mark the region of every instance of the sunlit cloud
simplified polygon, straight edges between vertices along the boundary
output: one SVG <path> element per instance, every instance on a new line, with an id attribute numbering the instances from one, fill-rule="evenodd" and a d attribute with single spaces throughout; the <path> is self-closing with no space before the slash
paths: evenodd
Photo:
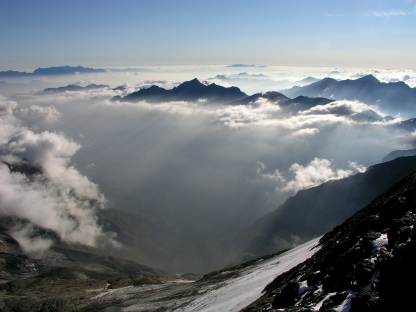
<path id="1" fill-rule="evenodd" d="M 307 189 L 321 184 L 330 180 L 336 180 L 345 178 L 353 174 L 352 170 L 337 169 L 332 165 L 331 161 L 326 159 L 314 158 L 309 164 L 305 166 L 295 163 L 289 167 L 288 172 L 294 176 L 293 178 L 289 180 L 277 169 L 272 173 L 263 173 L 265 166 L 262 162 L 258 162 L 258 168 L 257 173 L 263 178 L 276 184 L 276 191 L 296 193 L 301 190 Z M 364 172 L 367 168 L 354 162 L 349 162 L 349 166 L 359 172 Z"/>
<path id="2" fill-rule="evenodd" d="M 72 243 L 79 243 L 91 246 L 106 243 L 116 246 L 113 233 L 105 233 L 97 223 L 95 210 L 105 208 L 106 200 L 97 185 L 81 174 L 75 167 L 70 165 L 71 157 L 81 148 L 79 144 L 67 138 L 62 134 L 47 131 L 36 133 L 30 130 L 16 117 L 20 116 L 33 121 L 53 121 L 61 115 L 52 107 L 31 106 L 27 109 L 20 109 L 12 102 L 2 102 L 3 113 L 0 119 L 0 176 L 0 214 L 29 221 L 30 223 L 10 229 L 10 234 L 15 238 L 27 253 L 39 256 L 52 244 L 52 240 L 39 237 L 33 237 L 33 226 L 51 230 L 57 234 L 63 242 Z M 31 176 L 20 172 L 18 168 L 37 168 Z"/>

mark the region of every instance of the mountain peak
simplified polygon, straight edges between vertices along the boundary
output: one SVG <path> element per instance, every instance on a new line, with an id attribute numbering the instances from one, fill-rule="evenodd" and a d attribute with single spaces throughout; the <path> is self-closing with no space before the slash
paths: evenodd
<path id="1" fill-rule="evenodd" d="M 196 78 L 193 79 L 189 81 L 186 81 L 182 83 L 173 89 L 173 90 L 183 92 L 187 92 L 197 90 L 205 87 L 207 86 L 202 83 Z"/>
<path id="2" fill-rule="evenodd" d="M 357 81 L 364 83 L 378 83 L 380 82 L 376 77 L 371 74 L 369 75 L 367 75 L 360 78 L 355 81 L 359 82 Z"/>

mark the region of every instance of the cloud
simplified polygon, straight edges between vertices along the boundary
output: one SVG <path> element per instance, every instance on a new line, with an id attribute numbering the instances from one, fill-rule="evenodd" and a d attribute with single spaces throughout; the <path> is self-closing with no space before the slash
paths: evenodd
<path id="1" fill-rule="evenodd" d="M 0 154 L 2 159 L 12 165 L 20 165 L 24 163 L 28 163 L 40 169 L 47 178 L 54 183 L 73 189 L 77 196 L 86 197 L 97 200 L 103 204 L 104 198 L 99 192 L 97 185 L 89 181 L 86 177 L 81 175 L 73 166 L 69 166 L 70 159 L 81 146 L 59 134 L 46 131 L 38 134 L 31 131 L 24 131 L 12 137 L 5 143 L 0 146 Z"/>
<path id="2" fill-rule="evenodd" d="M 92 246 L 96 246 L 99 241 L 104 239 L 106 235 L 97 224 L 97 220 L 88 198 L 81 198 L 73 195 L 71 189 L 61 184 L 55 183 L 46 179 L 41 176 L 37 176 L 31 179 L 23 174 L 16 172 L 10 172 L 9 168 L 3 162 L 0 165 L 0 190 L 1 206 L 0 210 L 1 214 L 27 220 L 40 227 L 52 230 L 57 233 L 64 242 L 71 243 L 79 243 Z M 16 237 L 21 237 L 27 232 L 20 232 Z"/>
<path id="3" fill-rule="evenodd" d="M 332 18 L 333 17 L 338 17 L 343 15 L 340 14 L 331 14 L 333 13 L 324 12 L 325 15 Z"/>
<path id="4" fill-rule="evenodd" d="M 19 108 L 14 111 L 14 115 L 23 121 L 30 126 L 43 124 L 46 123 L 50 123 L 58 121 L 61 115 L 59 111 L 55 107 L 51 106 L 44 106 L 46 107 L 36 105 L 32 105 L 28 108 Z"/>
<path id="5" fill-rule="evenodd" d="M 356 172 L 352 167 L 348 167 L 348 161 L 368 166 L 378 162 L 392 150 L 404 148 L 395 139 L 402 134 L 389 123 L 358 122 L 337 114 L 337 110 L 343 109 L 352 114 L 369 108 L 356 103 L 328 106 L 304 113 L 288 115 L 280 106 L 262 99 L 251 105 L 229 106 L 221 105 L 209 106 L 205 103 L 174 102 L 154 104 L 143 102 L 136 103 L 114 102 L 108 100 L 123 91 L 107 89 L 94 92 L 85 91 L 68 94 L 19 95 L 12 98 L 18 103 L 13 112 L 33 106 L 54 107 L 60 113 L 59 122 L 46 123 L 37 129 L 26 127 L 17 114 L 2 117 L 1 127 L 7 128 L 7 136 L 0 135 L 4 156 L 15 157 L 16 164 L 30 160 L 45 172 L 43 179 L 37 178 L 31 181 L 16 173 L 6 172 L 14 193 L 15 209 L 34 203 L 39 215 L 52 216 L 52 223 L 42 223 L 22 208 L 19 213 L 39 227 L 51 227 L 56 223 L 63 224 L 67 230 L 56 229 L 68 241 L 76 241 L 84 237 L 95 237 L 96 245 L 104 236 L 97 226 L 94 210 L 100 209 L 98 184 L 108 199 L 107 206 L 145 216 L 140 231 L 152 242 L 169 255 L 157 260 L 165 267 L 177 271 L 191 270 L 198 271 L 207 270 L 226 265 L 226 255 L 209 246 L 218 246 L 224 237 L 232 236 L 261 216 L 275 209 L 297 190 Z M 168 228 L 162 231 L 153 231 L 147 220 L 167 220 L 181 230 L 178 236 Z M 154 76 L 152 80 L 178 81 L 179 78 Z M 77 226 L 80 218 L 72 217 L 72 213 L 90 221 Z M 29 230 L 26 235 L 28 242 L 37 237 Z M 266 165 L 259 171 L 253 165 L 258 161 Z M 186 261 L 178 260 L 177 250 Z M 87 197 L 94 205 L 87 205 Z M 26 196 L 28 203 L 21 202 Z M 87 234 L 90 227 L 93 234 Z"/>
<path id="6" fill-rule="evenodd" d="M 28 224 L 24 225 L 19 224 L 15 226 L 10 230 L 11 236 L 17 241 L 18 241 L 20 246 L 24 252 L 32 257 L 37 258 L 42 258 L 45 251 L 47 251 L 53 244 L 53 240 L 43 237 L 37 235 L 36 231 L 32 225 Z"/>
<path id="7" fill-rule="evenodd" d="M 14 101 L 10 101 L 2 100 L 0 97 L 0 116 L 9 116 L 13 115 L 13 109 L 17 107 L 17 103 Z"/>
<path id="8" fill-rule="evenodd" d="M 19 112 L 15 115 L 26 117 L 33 120 L 54 120 L 59 115 L 54 108 L 31 106 L 27 109 L 20 109 L 12 102 L 6 102 L 5 106 L 3 100 L 4 114 L 0 118 L 0 175 L 0 215 L 9 216 L 31 222 L 22 227 L 11 229 L 11 234 L 19 243 L 26 253 L 39 257 L 51 244 L 51 239 L 36 236 L 32 225 L 42 228 L 51 230 L 58 234 L 62 241 L 68 243 L 77 243 L 95 246 L 102 244 L 110 244 L 117 247 L 113 233 L 105 233 L 97 223 L 96 210 L 105 208 L 106 200 L 97 185 L 81 174 L 75 167 L 70 165 L 72 156 L 81 148 L 79 144 L 67 138 L 62 134 L 46 131 L 37 134 L 23 126 L 19 119 L 10 114 Z M 29 168 L 34 167 L 38 169 L 40 173 L 29 175 L 23 174 L 19 168 Z"/>
<path id="9" fill-rule="evenodd" d="M 277 169 L 272 173 L 263 173 L 265 166 L 263 163 L 258 162 L 259 169 L 258 167 L 257 173 L 263 178 L 276 184 L 277 186 L 276 190 L 280 192 L 287 192 L 296 193 L 301 190 L 307 189 L 321 184 L 327 181 L 345 178 L 353 174 L 352 170 L 335 169 L 330 161 L 326 159 L 314 158 L 309 164 L 305 166 L 295 163 L 290 166 L 288 171 L 295 177 L 291 180 L 289 180 Z M 350 162 L 350 167 L 351 167 L 359 172 L 363 172 L 367 169 L 362 165 L 358 165 L 357 162 Z"/>
<path id="10" fill-rule="evenodd" d="M 301 129 L 294 132 L 293 135 L 294 136 L 300 137 L 305 136 L 312 136 L 320 132 L 321 131 L 317 128 L 304 128 L 306 129 Z"/>
<path id="11" fill-rule="evenodd" d="M 413 10 L 409 11 L 398 10 L 382 11 L 372 11 L 370 15 L 372 15 L 378 17 L 388 18 L 394 16 L 405 16 L 409 15 L 416 14 L 416 6 Z"/>
<path id="12" fill-rule="evenodd" d="M 349 101 L 345 100 L 341 101 L 337 101 L 329 103 L 325 105 L 318 105 L 306 110 L 299 113 L 303 115 L 324 114 L 333 114 L 339 116 L 350 116 L 354 114 L 361 113 L 367 113 L 378 108 L 374 107 L 370 107 L 369 105 L 362 103 L 358 101 Z"/>
<path id="13" fill-rule="evenodd" d="M 365 166 L 361 165 L 356 162 L 349 162 L 349 166 L 357 171 L 361 173 L 365 172 L 368 169 Z"/>

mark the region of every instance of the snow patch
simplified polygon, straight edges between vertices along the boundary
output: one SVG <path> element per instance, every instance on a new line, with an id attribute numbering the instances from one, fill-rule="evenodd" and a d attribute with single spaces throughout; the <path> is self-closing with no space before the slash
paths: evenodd
<path id="1" fill-rule="evenodd" d="M 387 234 L 382 234 L 379 238 L 373 241 L 373 247 L 372 252 L 373 254 L 377 252 L 383 247 L 388 245 L 388 239 Z"/>

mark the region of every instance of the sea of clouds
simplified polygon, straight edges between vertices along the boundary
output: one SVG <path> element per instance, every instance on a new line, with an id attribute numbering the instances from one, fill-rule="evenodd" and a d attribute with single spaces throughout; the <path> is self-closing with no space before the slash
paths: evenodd
<path id="1" fill-rule="evenodd" d="M 150 80 L 168 76 L 168 80 L 159 79 L 158 83 L 165 87 L 177 85 L 178 81 L 172 83 L 174 72 L 139 74 L 136 82 L 128 81 L 124 91 L 105 88 L 95 90 L 59 93 L 43 93 L 36 90 L 0 97 L 0 214 L 30 221 L 15 227 L 11 234 L 28 253 L 39 255 L 53 243 L 49 238 L 36 237 L 34 227 L 52 230 L 66 243 L 78 243 L 92 246 L 117 245 L 115 234 L 106 232 L 100 227 L 97 214 L 100 209 L 119 209 L 127 211 L 140 211 L 185 220 L 204 233 L 210 232 L 213 240 L 233 236 L 262 215 L 275 209 L 286 199 L 300 190 L 312 187 L 333 179 L 340 179 L 365 170 L 393 150 L 410 148 L 408 135 L 395 127 L 399 120 L 370 122 L 353 117 L 359 114 L 376 112 L 383 115 L 378 109 L 356 101 L 339 101 L 290 115 L 283 115 L 280 106 L 263 99 L 246 106 L 207 105 L 202 101 L 197 103 L 175 102 L 152 104 L 144 102 L 133 103 L 110 101 L 116 95 L 124 95 L 141 87 L 152 84 Z M 119 85 L 122 74 L 116 74 L 117 78 L 88 77 L 89 81 L 72 81 L 80 77 L 67 77 L 60 86 L 76 82 L 85 85 L 91 82 Z M 34 166 L 42 173 L 29 176 L 9 168 L 24 165 Z M 188 69 L 176 77 L 187 77 L 198 73 L 204 78 L 214 77 L 212 72 L 196 72 Z M 294 81 L 304 76 L 291 74 Z M 332 75 L 345 75 L 340 70 Z M 397 71 L 394 77 L 406 74 Z M 259 74 L 259 69 L 253 69 L 253 74 Z M 405 81 L 413 81 L 410 75 Z"/>

